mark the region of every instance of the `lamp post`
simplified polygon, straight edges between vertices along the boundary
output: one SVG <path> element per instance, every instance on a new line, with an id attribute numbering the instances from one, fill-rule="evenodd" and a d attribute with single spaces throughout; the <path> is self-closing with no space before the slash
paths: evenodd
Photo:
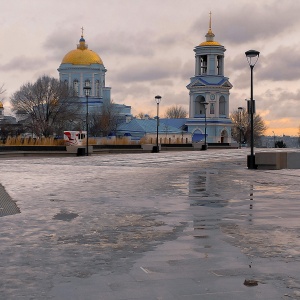
<path id="1" fill-rule="evenodd" d="M 274 148 L 276 148 L 275 136 L 275 132 L 273 131 L 272 130 L 274 137 Z"/>
<path id="2" fill-rule="evenodd" d="M 248 161 L 247 166 L 248 164 L 248 169 L 255 169 L 255 165 L 254 146 L 254 124 L 253 119 L 254 109 L 254 105 L 255 103 L 253 99 L 253 70 L 255 65 L 258 60 L 260 52 L 255 50 L 249 50 L 245 52 L 245 53 L 251 72 L 251 90 L 250 105 L 248 106 L 250 110 L 250 116 L 251 136 L 250 142 L 251 146 L 251 153 L 249 157 L 248 156 Z"/>
<path id="3" fill-rule="evenodd" d="M 241 114 L 243 109 L 242 107 L 238 107 L 239 121 L 239 147 L 241 150 L 241 131 L 242 127 L 241 126 Z"/>
<path id="4" fill-rule="evenodd" d="M 91 87 L 90 86 L 86 86 L 83 88 L 85 93 L 86 99 L 86 156 L 88 156 L 89 155 L 88 150 L 89 145 L 88 142 L 89 135 L 88 114 L 88 98 L 90 94 Z"/>
<path id="5" fill-rule="evenodd" d="M 155 100 L 157 104 L 157 124 L 156 128 L 157 126 L 156 131 L 156 150 L 157 154 L 159 151 L 158 140 L 158 136 L 159 120 L 159 105 L 161 100 L 161 96 L 157 95 L 156 97 L 155 95 Z"/>
<path id="6" fill-rule="evenodd" d="M 207 133 L 207 107 L 208 103 L 206 102 L 203 103 L 205 110 L 205 139 L 204 148 L 201 150 L 207 150 L 207 137 L 206 139 Z"/>

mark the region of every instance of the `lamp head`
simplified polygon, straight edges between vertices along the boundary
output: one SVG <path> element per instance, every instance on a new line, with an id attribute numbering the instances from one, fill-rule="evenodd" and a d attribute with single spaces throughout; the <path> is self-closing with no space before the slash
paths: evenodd
<path id="1" fill-rule="evenodd" d="M 241 112 L 242 112 L 243 108 L 244 107 L 238 107 L 238 111 Z"/>
<path id="2" fill-rule="evenodd" d="M 250 67 L 254 67 L 256 63 L 258 60 L 260 52 L 255 50 L 249 50 L 245 52 L 246 57 Z"/>
<path id="3" fill-rule="evenodd" d="M 158 95 L 156 97 L 155 95 L 155 100 L 157 104 L 159 104 L 161 100 L 162 97 Z"/>

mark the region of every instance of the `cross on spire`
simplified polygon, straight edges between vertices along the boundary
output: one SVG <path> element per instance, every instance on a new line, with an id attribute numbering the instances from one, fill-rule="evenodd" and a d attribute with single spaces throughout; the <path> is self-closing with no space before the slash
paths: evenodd
<path id="1" fill-rule="evenodd" d="M 211 16 L 212 14 L 210 10 L 209 16 L 210 14 L 209 23 L 209 29 L 211 29 Z"/>
<path id="2" fill-rule="evenodd" d="M 82 36 L 83 38 L 83 33 L 84 29 L 85 28 L 81 27 L 82 32 Z"/>

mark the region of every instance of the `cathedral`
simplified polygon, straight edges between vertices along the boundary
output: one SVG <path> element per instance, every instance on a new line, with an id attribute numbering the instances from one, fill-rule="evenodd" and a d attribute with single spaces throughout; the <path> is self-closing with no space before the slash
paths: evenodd
<path id="1" fill-rule="evenodd" d="M 103 106 L 111 102 L 111 88 L 106 86 L 105 79 L 105 75 L 107 71 L 100 56 L 95 52 L 89 49 L 83 36 L 83 27 L 82 30 L 82 34 L 76 49 L 70 51 L 64 56 L 58 69 L 60 81 L 64 82 L 70 86 L 72 86 L 76 94 L 83 104 L 83 114 L 85 109 L 86 97 L 84 87 L 91 87 L 88 99 L 89 112 L 99 112 Z M 121 119 L 125 120 L 127 115 L 131 115 L 131 107 L 123 104 L 113 104 L 113 105 Z"/>

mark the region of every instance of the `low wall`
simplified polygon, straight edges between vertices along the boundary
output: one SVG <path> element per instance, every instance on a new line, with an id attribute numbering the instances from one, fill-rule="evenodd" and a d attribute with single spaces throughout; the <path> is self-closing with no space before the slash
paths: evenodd
<path id="1" fill-rule="evenodd" d="M 300 152 L 262 152 L 260 153 L 256 153 L 255 156 L 255 164 L 257 167 L 257 169 L 267 169 L 271 170 L 284 169 L 300 169 Z"/>
<path id="2" fill-rule="evenodd" d="M 32 145 L 29 145 L 25 146 L 0 146 L 0 152 L 19 151 L 66 151 L 66 146 L 50 146 L 46 145 L 46 146 L 37 145 L 37 146 Z"/>

